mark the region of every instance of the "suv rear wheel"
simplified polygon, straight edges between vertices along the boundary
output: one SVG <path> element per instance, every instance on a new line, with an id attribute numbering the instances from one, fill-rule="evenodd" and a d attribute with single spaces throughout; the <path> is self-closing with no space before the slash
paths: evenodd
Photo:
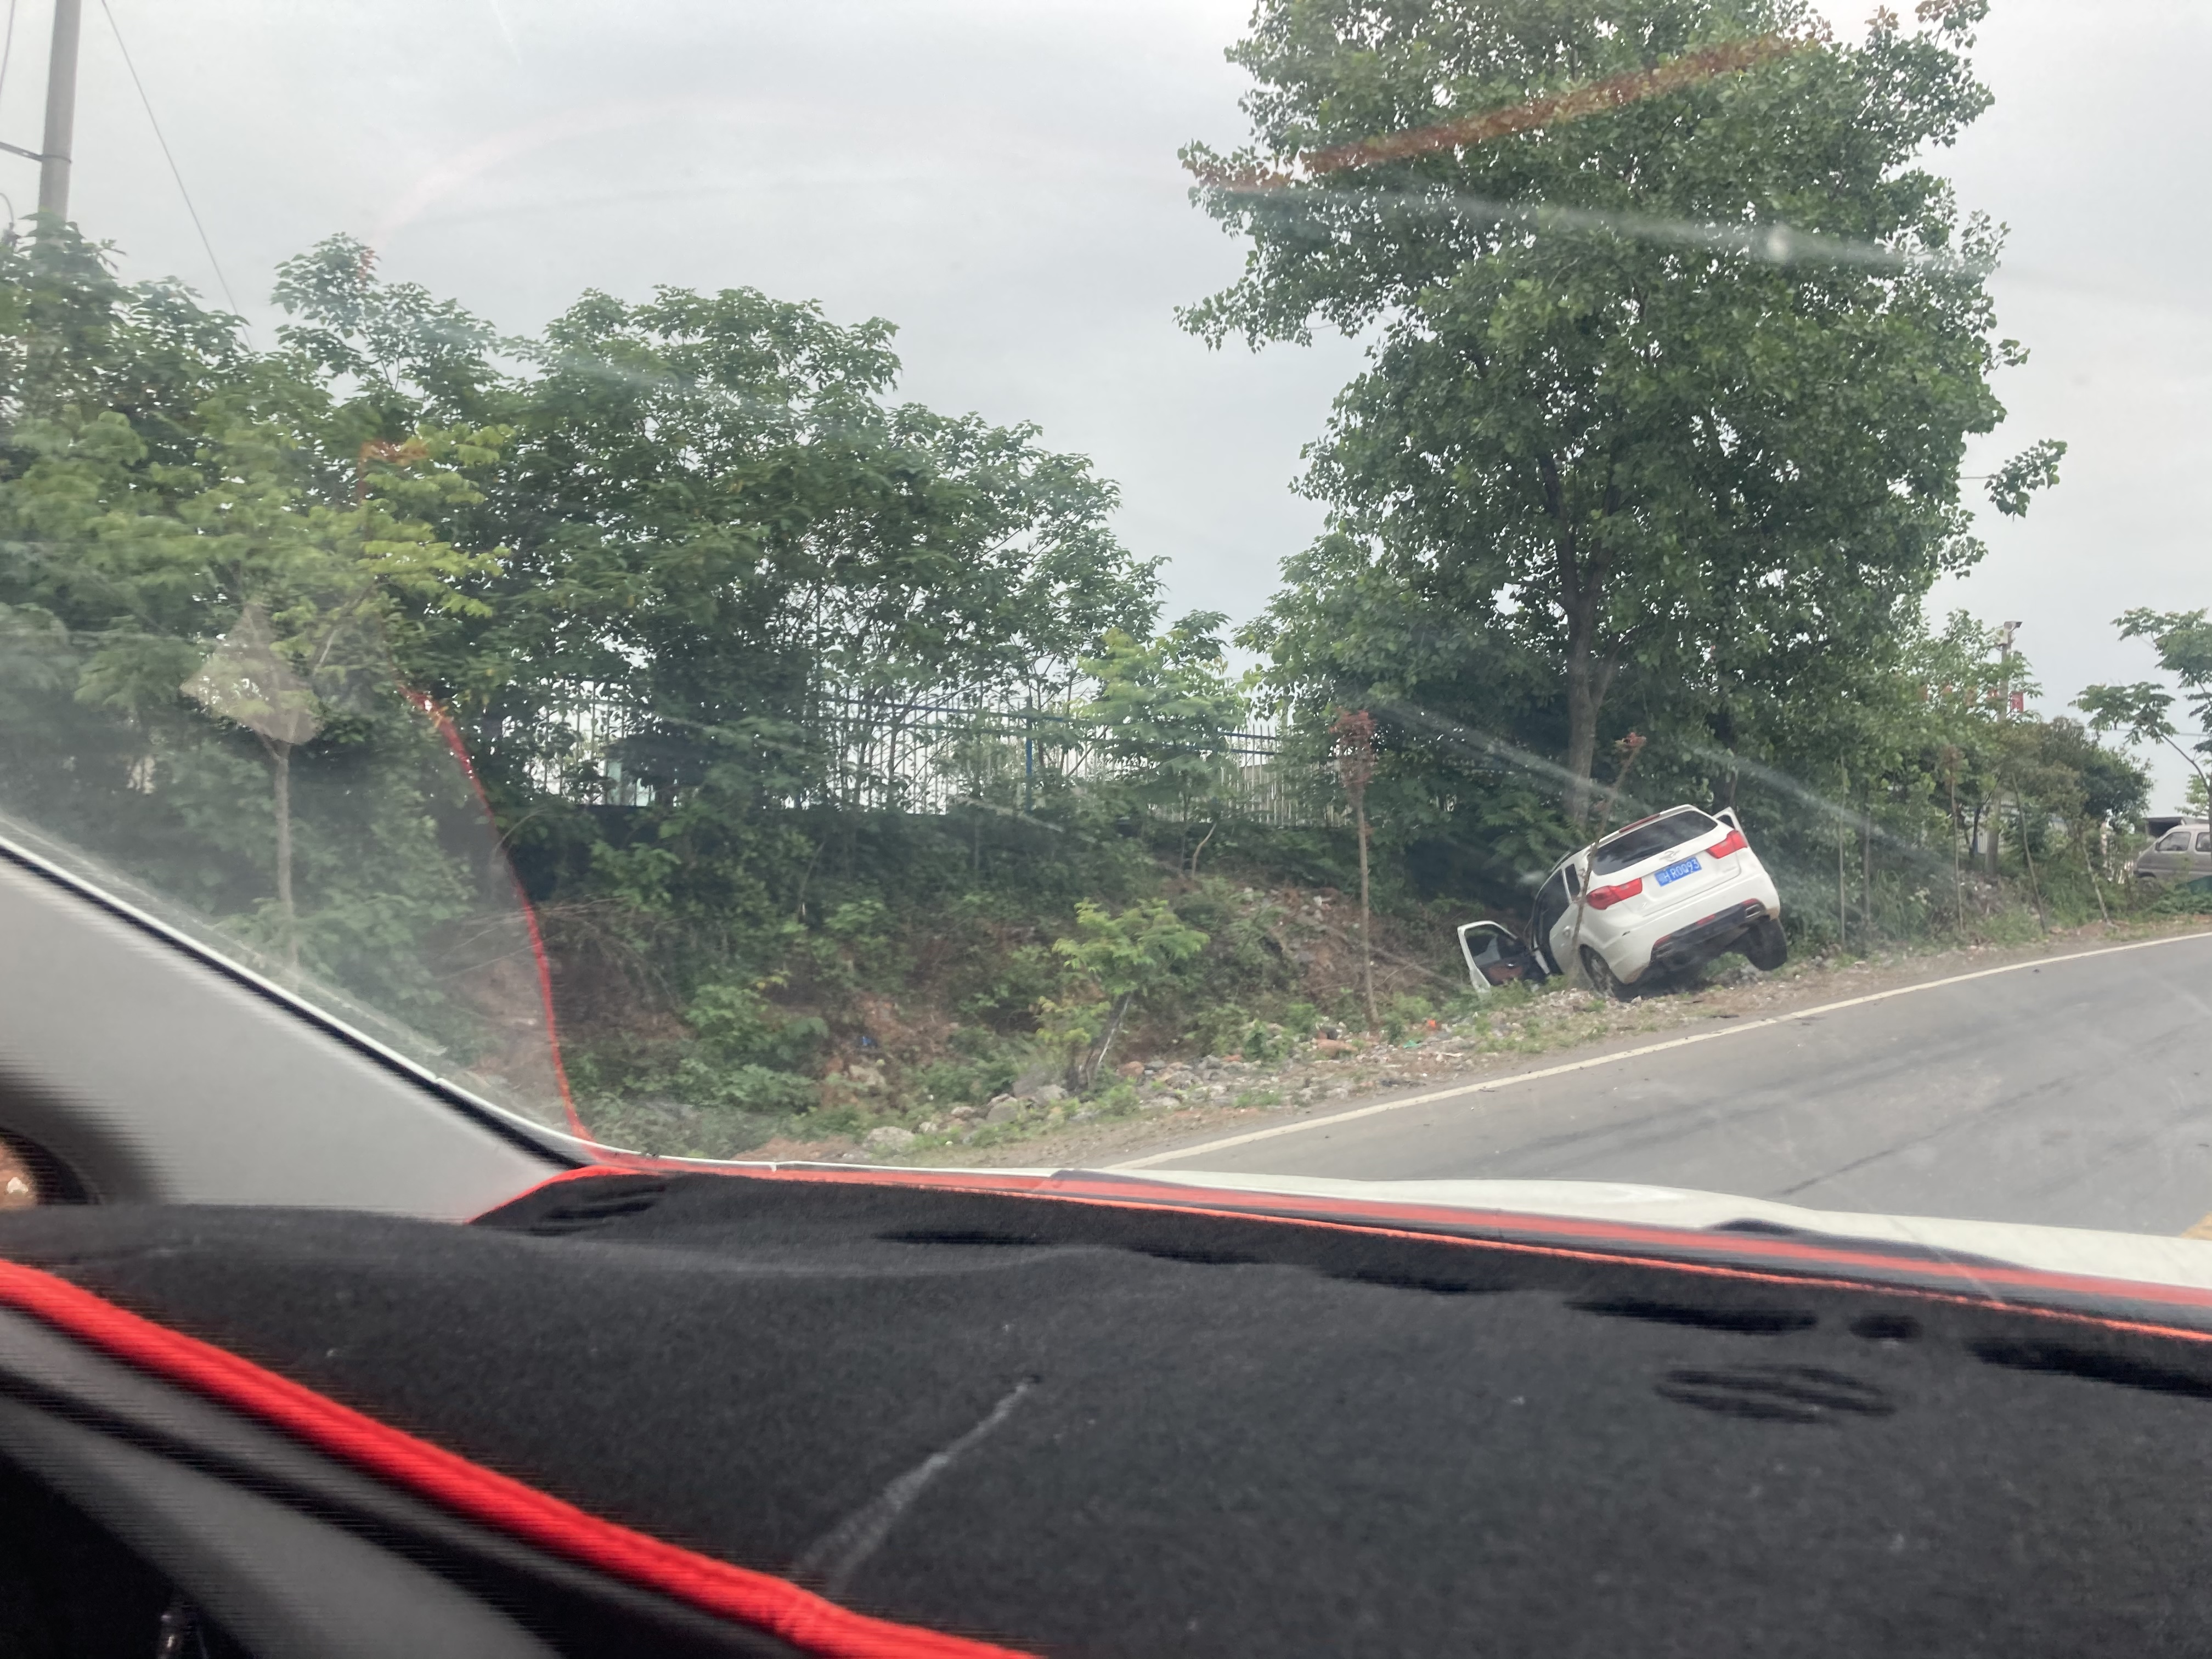
<path id="1" fill-rule="evenodd" d="M 1770 915 L 1762 917 L 1747 930 L 1739 948 L 1754 968 L 1763 971 L 1774 971 L 1787 961 L 1788 950 L 1786 938 L 1778 919 Z"/>

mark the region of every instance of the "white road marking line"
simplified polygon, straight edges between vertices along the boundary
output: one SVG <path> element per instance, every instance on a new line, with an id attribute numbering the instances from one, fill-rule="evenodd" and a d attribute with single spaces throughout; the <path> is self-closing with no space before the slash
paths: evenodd
<path id="1" fill-rule="evenodd" d="M 1533 1071 L 1513 1073 L 1226 1137 L 1107 1166 L 1110 1171 L 1133 1170 L 1181 1163 L 1194 1157 L 1445 1100 L 1484 1094 L 1522 1083 L 1571 1073 L 1948 986 L 2057 963 L 2210 938 L 2212 933 L 2191 933 L 2009 963 L 1785 1012 Z"/>

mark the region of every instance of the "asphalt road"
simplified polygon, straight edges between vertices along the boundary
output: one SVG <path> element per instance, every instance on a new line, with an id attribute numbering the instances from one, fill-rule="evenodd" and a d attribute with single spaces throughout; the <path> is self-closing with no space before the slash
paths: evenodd
<path id="1" fill-rule="evenodd" d="M 1629 1182 L 1733 1194 L 1814 1207 L 2169 1233 L 2212 1221 L 2212 936 L 2200 935 L 2075 956 L 1784 1019 L 1644 1054 L 1359 1115 L 1289 1124 L 1141 1160 L 1155 1167 L 1370 1179 L 1555 1179 Z"/>

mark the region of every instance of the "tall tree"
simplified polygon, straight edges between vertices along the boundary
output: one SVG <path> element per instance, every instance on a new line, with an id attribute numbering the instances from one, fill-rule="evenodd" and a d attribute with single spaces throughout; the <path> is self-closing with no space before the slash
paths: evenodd
<path id="1" fill-rule="evenodd" d="M 1963 440 L 2002 419 L 1988 375 L 2023 354 L 1996 334 L 1984 283 L 2000 240 L 1919 159 L 1950 142 L 1989 102 L 1965 61 L 1983 0 L 1929 0 L 1912 28 L 1881 11 L 1861 44 L 1836 41 L 1800 0 L 1261 0 L 1250 35 L 1230 54 L 1252 74 L 1253 143 L 1231 155 L 1188 149 L 1203 209 L 1251 244 L 1243 279 L 1184 314 L 1206 339 L 1303 340 L 1317 323 L 1373 335 L 1371 367 L 1344 392 L 1302 487 L 1328 506 L 1330 532 L 1288 568 L 1289 584 L 1253 635 L 1312 712 L 1370 691 L 1494 732 L 1506 712 L 1563 757 L 1569 811 L 1582 818 L 1608 700 L 1631 678 L 1719 734 L 1764 699 L 1838 693 L 1881 659 L 1935 579 L 1979 556 L 1958 495 Z M 2058 447 L 2043 445 L 2002 470 L 1992 497 L 2007 512 L 2054 475 Z"/>
<path id="2" fill-rule="evenodd" d="M 2160 667 L 2180 681 L 2184 699 L 2197 727 L 2197 741 L 2186 745 L 2169 712 L 2175 700 L 2172 692 L 2151 681 L 2126 685 L 2094 685 L 2086 689 L 2075 705 L 2089 714 L 2094 731 L 2119 732 L 2129 744 L 2164 743 L 2192 767 L 2198 787 L 2212 799 L 2212 780 L 2208 780 L 2207 763 L 2212 761 L 2212 623 L 2204 610 L 2185 612 L 2158 612 L 2137 607 L 2116 620 L 2123 638 L 2148 638 L 2158 650 Z"/>
<path id="3" fill-rule="evenodd" d="M 226 319 L 168 285 L 117 283 L 102 251 L 57 227 L 28 246 L 0 246 L 0 808 L 195 913 L 314 995 L 331 989 L 413 1024 L 453 1057 L 516 1075 L 507 1046 L 516 1005 L 483 978 L 459 991 L 476 946 L 513 917 L 512 887 L 483 881 L 490 832 L 434 730 L 404 698 L 396 657 L 413 654 L 426 624 L 483 609 L 467 592 L 496 562 L 440 538 L 425 520 L 448 517 L 471 492 L 459 471 L 490 459 L 469 432 L 426 431 L 368 457 L 348 446 L 325 386 L 292 355 L 256 356 Z"/>
<path id="4" fill-rule="evenodd" d="M 1360 887 L 1360 927 L 1362 987 L 1370 1034 L 1379 1029 L 1373 985 L 1373 959 L 1371 941 L 1370 834 L 1366 806 L 1367 792 L 1376 771 L 1376 727 L 1372 714 L 1363 710 L 1340 710 L 1328 730 L 1334 744 L 1337 776 L 1353 810 Z"/>
<path id="5" fill-rule="evenodd" d="M 1117 495 L 1081 458 L 1046 451 L 1030 426 L 999 427 L 890 399 L 900 368 L 888 322 L 833 323 L 817 307 L 736 288 L 707 295 L 665 288 L 640 304 L 588 293 L 534 338 L 499 341 L 483 324 L 406 284 L 384 284 L 362 246 L 340 236 L 286 265 L 277 297 L 295 314 L 284 339 L 345 388 L 367 436 L 390 440 L 402 418 L 496 419 L 505 441 L 459 534 L 508 549 L 499 574 L 483 586 L 492 611 L 427 669 L 477 719 L 495 766 L 556 758 L 570 738 L 557 714 L 562 694 L 586 686 L 624 710 L 630 768 L 666 790 L 713 785 L 720 799 L 807 798 L 819 787 L 822 757 L 808 745 L 826 696 L 865 719 L 890 724 L 918 688 L 1014 694 L 1036 679 L 1072 681 L 1078 657 L 1112 627 L 1148 629 L 1156 612 L 1156 562 L 1132 558 L 1107 523 Z M 506 377 L 490 366 L 496 348 L 521 367 Z"/>
<path id="6" fill-rule="evenodd" d="M 1230 738 L 1247 714 L 1243 698 L 1229 676 L 1219 629 L 1227 618 L 1220 612 L 1198 611 L 1188 615 L 1156 639 L 1143 641 L 1117 629 L 1106 634 L 1099 656 L 1081 659 L 1080 667 L 1096 682 L 1096 693 L 1082 716 L 1096 730 L 1101 748 L 1121 769 L 1119 781 L 1124 793 L 1138 805 L 1167 812 L 1177 822 L 1182 838 L 1177 864 L 1195 877 L 1200 854 L 1218 820 L 1236 763 Z"/>

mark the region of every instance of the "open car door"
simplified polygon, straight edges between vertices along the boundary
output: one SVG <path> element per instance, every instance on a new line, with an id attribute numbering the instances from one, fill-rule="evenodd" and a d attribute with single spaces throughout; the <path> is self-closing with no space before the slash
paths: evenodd
<path id="1" fill-rule="evenodd" d="M 1462 925 L 1457 931 L 1459 945 L 1468 969 L 1471 985 L 1479 994 L 1486 995 L 1496 986 L 1519 981 L 1539 982 L 1548 976 L 1540 957 L 1510 929 L 1495 921 L 1483 921 Z"/>

